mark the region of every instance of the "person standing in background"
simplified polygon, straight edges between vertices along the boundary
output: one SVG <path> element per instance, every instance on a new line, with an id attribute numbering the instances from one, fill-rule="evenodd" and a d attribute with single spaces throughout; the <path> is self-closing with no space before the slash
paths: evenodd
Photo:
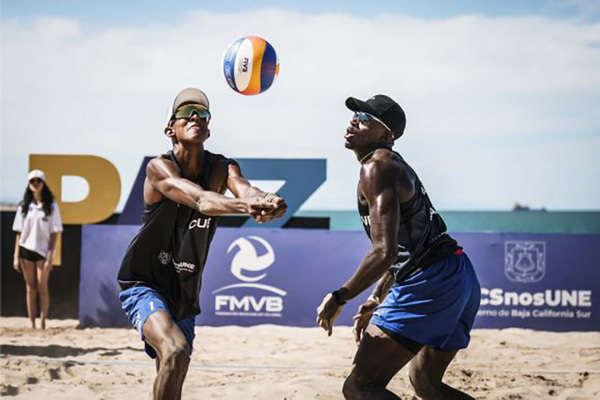
<path id="1" fill-rule="evenodd" d="M 17 272 L 22 272 L 26 283 L 27 312 L 32 328 L 36 329 L 37 299 L 39 293 L 41 311 L 40 316 L 41 328 L 45 329 L 49 306 L 48 282 L 55 250 L 57 234 L 63 230 L 61 216 L 58 206 L 54 201 L 54 196 L 45 181 L 45 174 L 40 170 L 32 170 L 28 175 L 28 182 L 23 199 L 17 209 L 13 225 L 13 229 L 16 233 L 13 267 Z"/>

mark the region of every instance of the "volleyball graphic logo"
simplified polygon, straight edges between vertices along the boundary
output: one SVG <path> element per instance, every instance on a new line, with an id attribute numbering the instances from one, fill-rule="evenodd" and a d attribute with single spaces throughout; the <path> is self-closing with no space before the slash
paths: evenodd
<path id="1" fill-rule="evenodd" d="M 256 36 L 247 36 L 237 40 L 230 44 L 224 54 L 223 63 L 223 71 L 228 84 L 235 91 L 244 95 L 256 95 L 264 92 L 270 88 L 278 74 L 279 70 L 279 63 L 275 50 L 267 41 L 260 37 Z"/>

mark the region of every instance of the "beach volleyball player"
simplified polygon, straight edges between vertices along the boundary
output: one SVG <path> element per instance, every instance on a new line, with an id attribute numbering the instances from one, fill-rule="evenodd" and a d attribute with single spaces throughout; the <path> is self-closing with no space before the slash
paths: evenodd
<path id="1" fill-rule="evenodd" d="M 442 378 L 446 369 L 459 350 L 468 347 L 473 322 L 480 302 L 480 287 L 471 263 L 456 241 L 446 233 L 446 225 L 433 206 L 418 176 L 402 157 L 392 149 L 395 140 L 403 134 L 406 122 L 404 111 L 395 101 L 385 95 L 377 95 L 365 101 L 351 98 L 346 99 L 346 105 L 354 114 L 345 135 L 345 146 L 354 151 L 361 165 L 358 193 L 358 210 L 365 229 L 372 243 L 371 248 L 354 274 L 341 288 L 325 296 L 318 310 L 317 322 L 331 335 L 333 324 L 344 304 L 377 282 L 374 291 L 367 301 L 361 305 L 354 319 L 354 336 L 359 345 L 351 372 L 343 385 L 343 393 L 346 399 L 399 399 L 385 387 L 399 370 L 411 360 L 409 377 L 417 395 L 424 399 L 470 399 L 471 397 L 443 383 Z"/>
<path id="2" fill-rule="evenodd" d="M 157 371 L 153 389 L 154 399 L 179 399 L 188 366 L 194 338 L 195 316 L 200 313 L 199 300 L 203 271 L 208 252 L 217 224 L 217 216 L 225 214 L 249 214 L 259 223 L 283 216 L 287 206 L 282 198 L 272 193 L 266 193 L 253 186 L 243 177 L 239 166 L 234 160 L 204 150 L 204 144 L 210 135 L 209 123 L 211 115 L 208 98 L 199 89 L 189 88 L 180 92 L 175 99 L 165 133 L 172 142 L 172 151 L 150 160 L 143 189 L 144 205 L 143 225 L 129 246 L 118 274 L 118 281 L 121 287 L 120 299 L 124 310 L 144 342 L 147 355 L 156 359 Z M 236 198 L 230 198 L 223 195 L 228 188 Z"/>

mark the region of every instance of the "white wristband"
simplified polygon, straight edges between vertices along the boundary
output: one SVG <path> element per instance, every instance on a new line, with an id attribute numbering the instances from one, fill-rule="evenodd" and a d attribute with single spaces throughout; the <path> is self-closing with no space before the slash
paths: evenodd
<path id="1" fill-rule="evenodd" d="M 373 301 L 377 303 L 378 304 L 380 304 L 379 298 L 373 294 L 372 294 L 368 297 L 367 301 Z"/>

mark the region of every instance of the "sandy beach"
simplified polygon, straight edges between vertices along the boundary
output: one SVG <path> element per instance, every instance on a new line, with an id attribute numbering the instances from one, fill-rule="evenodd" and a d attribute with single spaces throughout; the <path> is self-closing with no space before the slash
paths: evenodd
<path id="1" fill-rule="evenodd" d="M 340 399 L 342 383 L 349 370 L 355 348 L 349 327 L 337 327 L 330 339 L 318 328 L 297 328 L 263 325 L 249 328 L 235 327 L 196 327 L 195 348 L 183 393 L 183 399 Z M 76 320 L 50 320 L 46 331 L 28 329 L 26 318 L 1 318 L 0 323 L 0 352 L 1 395 L 21 399 L 150 399 L 155 370 L 154 364 L 143 352 L 142 343 L 132 329 L 78 329 Z M 554 333 L 515 329 L 500 330 L 474 330 L 471 348 L 460 353 L 446 374 L 446 381 L 480 399 L 560 399 L 579 400 L 600 398 L 600 333 Z M 412 399 L 414 395 L 405 371 L 401 371 L 391 383 L 390 388 L 404 399 Z"/>

